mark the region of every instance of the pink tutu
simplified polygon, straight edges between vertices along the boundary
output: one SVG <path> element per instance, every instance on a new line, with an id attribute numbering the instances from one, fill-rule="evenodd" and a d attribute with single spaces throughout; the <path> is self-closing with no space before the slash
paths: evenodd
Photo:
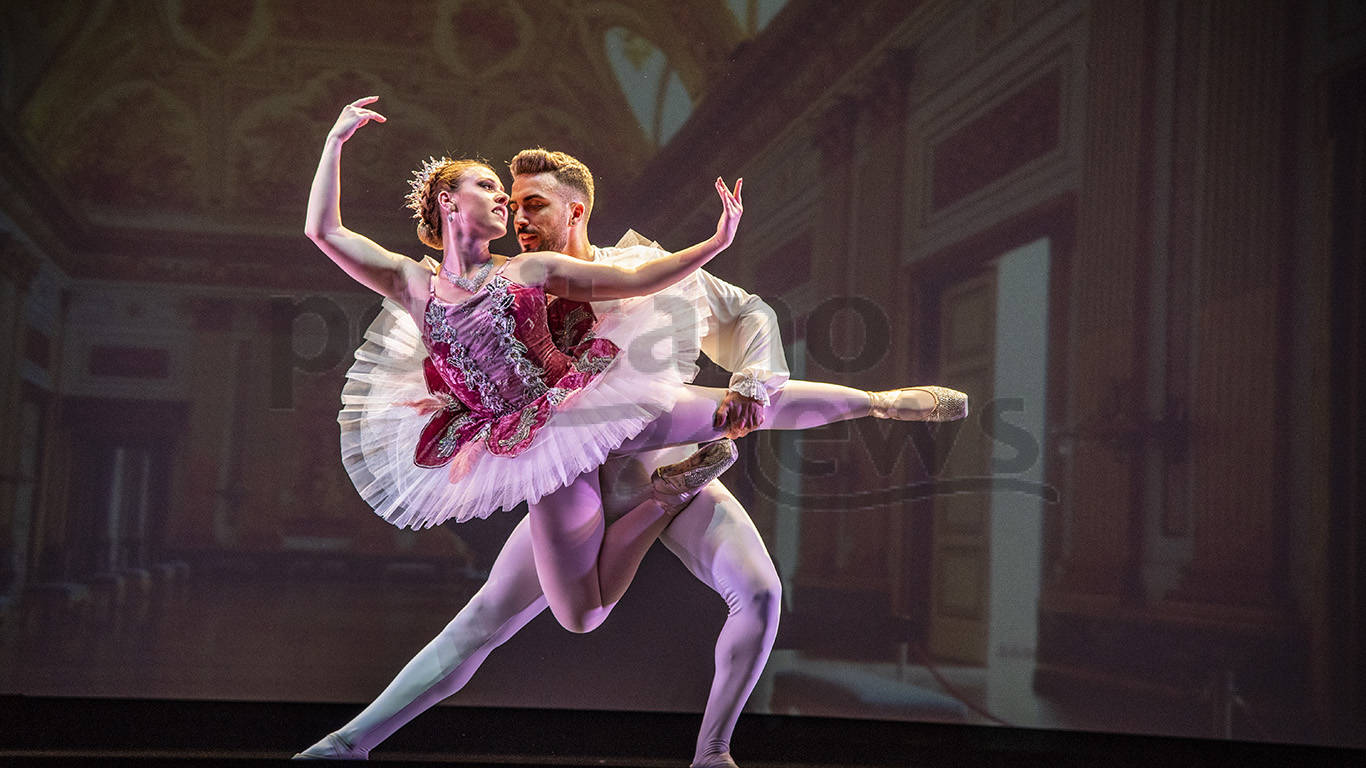
<path id="1" fill-rule="evenodd" d="M 497 276 L 485 288 L 501 290 L 504 310 L 500 327 L 494 300 L 464 313 L 478 322 L 493 316 L 494 330 L 441 335 L 443 312 L 458 321 L 463 308 L 432 300 L 425 323 L 430 348 L 415 320 L 398 304 L 386 300 L 357 352 L 343 388 L 340 416 L 342 461 L 358 492 L 385 520 L 401 527 L 426 528 L 451 519 L 462 521 L 539 499 L 601 465 L 608 454 L 673 406 L 686 382 L 692 381 L 709 313 L 700 283 L 689 278 L 657 294 L 598 305 L 589 337 L 572 328 L 593 314 L 582 310 L 546 314 L 543 294 Z M 507 294 L 516 291 L 516 304 Z"/>

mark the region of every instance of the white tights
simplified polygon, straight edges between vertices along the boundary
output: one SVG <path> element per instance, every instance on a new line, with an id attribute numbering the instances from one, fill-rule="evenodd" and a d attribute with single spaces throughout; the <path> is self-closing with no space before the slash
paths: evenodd
<path id="1" fill-rule="evenodd" d="M 781 600 L 781 583 L 757 530 L 737 500 L 717 480 L 704 489 L 684 511 L 678 514 L 659 537 L 696 577 L 723 597 L 729 610 L 715 648 L 715 672 L 697 741 L 694 760 L 699 765 L 728 755 L 731 736 L 743 708 L 765 665 L 777 631 Z M 528 518 L 524 518 L 512 533 L 497 558 L 485 585 L 440 633 L 420 651 L 370 705 L 336 733 L 364 754 L 425 710 L 462 689 L 492 650 L 508 640 L 548 606 L 537 579 Z M 649 467 L 633 461 L 631 469 L 644 479 Z M 633 487 L 641 494 L 649 489 L 637 481 Z"/>
<path id="2" fill-rule="evenodd" d="M 781 588 L 777 573 L 758 533 L 744 509 L 718 481 L 711 484 L 670 522 L 641 512 L 649 494 L 648 473 L 652 467 L 681 458 L 688 451 L 677 449 L 611 459 L 602 469 L 610 509 L 631 509 L 598 534 L 604 543 L 622 529 L 629 546 L 645 541 L 629 568 L 630 576 L 656 535 L 703 582 L 723 597 L 729 610 L 715 648 L 715 672 L 695 750 L 695 764 L 717 764 L 729 755 L 729 744 L 736 722 L 764 667 L 775 638 L 781 602 Z M 537 572 L 530 515 L 519 523 L 498 555 L 486 584 L 440 633 L 419 652 L 371 704 L 336 733 L 359 754 L 365 754 L 413 718 L 463 688 L 491 651 L 509 639 L 548 606 Z M 764 428 L 808 428 L 869 414 L 868 393 L 833 385 L 791 381 L 766 410 Z M 659 419 L 621 449 L 625 453 L 716 438 L 712 416 L 725 391 L 694 387 L 667 418 Z M 612 597 L 593 618 L 599 623 L 617 600 Z M 603 508 L 595 504 L 592 511 L 601 526 Z M 599 497 L 597 477 L 588 486 Z"/>
<path id="3" fill-rule="evenodd" d="M 532 547 L 540 582 L 552 612 L 562 626 L 574 632 L 588 632 L 600 625 L 629 585 L 644 554 L 670 520 L 668 514 L 653 499 L 640 502 L 607 531 L 604 521 L 598 475 L 594 470 L 529 506 Z M 765 410 L 762 429 L 805 429 L 868 415 L 871 403 L 867 392 L 837 385 L 791 380 Z M 619 453 L 635 453 L 711 440 L 722 436 L 712 418 L 727 390 L 689 386 L 670 411 L 647 425 L 643 431 L 620 447 Z"/>

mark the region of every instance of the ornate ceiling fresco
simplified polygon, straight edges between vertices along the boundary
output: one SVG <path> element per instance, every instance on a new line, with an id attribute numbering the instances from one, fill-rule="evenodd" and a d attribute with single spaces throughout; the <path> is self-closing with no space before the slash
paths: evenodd
<path id="1" fill-rule="evenodd" d="M 85 240 L 176 244 L 178 236 L 299 237 L 308 187 L 323 139 L 342 104 L 372 94 L 389 122 L 365 127 L 348 145 L 343 160 L 344 209 L 348 222 L 399 250 L 417 251 L 401 202 L 410 170 L 428 155 L 482 155 L 498 166 L 522 147 L 540 145 L 574 151 L 594 168 L 609 206 L 613 189 L 625 189 L 656 151 L 661 119 L 678 121 L 680 93 L 695 104 L 725 69 L 727 59 L 755 28 L 755 1 L 653 0 L 634 2 L 495 0 L 427 0 L 420 2 L 339 2 L 335 0 L 207 0 L 6 3 L 0 14 L 0 109 L 5 151 L 57 198 L 52 206 L 74 220 Z M 654 88 L 657 114 L 649 114 L 652 99 L 631 91 Z"/>

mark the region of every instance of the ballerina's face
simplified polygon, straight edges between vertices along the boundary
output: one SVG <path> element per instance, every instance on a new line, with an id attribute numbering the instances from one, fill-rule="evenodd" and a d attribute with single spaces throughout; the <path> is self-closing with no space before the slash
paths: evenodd
<path id="1" fill-rule="evenodd" d="M 507 233 L 508 197 L 499 178 L 490 168 L 474 168 L 463 175 L 458 186 L 449 192 L 441 192 L 438 201 L 444 211 L 454 210 L 456 214 L 455 225 L 476 238 L 496 239 Z"/>
<path id="2" fill-rule="evenodd" d="M 513 222 L 521 252 L 542 251 L 565 251 L 568 245 L 571 222 L 582 216 L 583 204 L 569 197 L 570 190 L 549 172 L 514 176 L 510 206 L 514 216 Z"/>

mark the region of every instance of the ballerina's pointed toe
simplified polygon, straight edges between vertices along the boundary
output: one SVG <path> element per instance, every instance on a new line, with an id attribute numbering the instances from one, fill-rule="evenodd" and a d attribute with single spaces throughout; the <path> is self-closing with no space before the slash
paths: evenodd
<path id="1" fill-rule="evenodd" d="M 726 754 L 708 758 L 700 761 L 696 761 L 691 764 L 689 768 L 740 768 L 727 752 Z"/>
<path id="2" fill-rule="evenodd" d="M 300 760 L 368 760 L 368 750 L 361 750 L 349 744 L 336 733 L 330 733 L 317 743 L 305 750 L 294 755 L 291 759 Z"/>
<path id="3" fill-rule="evenodd" d="M 871 415 L 877 418 L 934 422 L 943 422 L 959 420 L 968 416 L 968 395 L 960 391 L 936 385 L 928 385 L 871 393 L 872 402 Z M 933 404 L 928 410 L 922 407 L 923 399 L 915 393 L 928 393 L 933 399 Z"/>
<path id="4" fill-rule="evenodd" d="M 650 477 L 655 497 L 669 514 L 678 514 L 702 488 L 725 472 L 738 458 L 738 450 L 733 440 L 723 438 L 704 445 L 683 461 L 657 468 Z"/>
<path id="5" fill-rule="evenodd" d="M 939 386 L 925 386 L 918 389 L 928 392 L 935 397 L 935 405 L 924 421 L 943 422 L 959 420 L 965 418 L 969 411 L 969 406 L 967 394 L 957 390 Z"/>

